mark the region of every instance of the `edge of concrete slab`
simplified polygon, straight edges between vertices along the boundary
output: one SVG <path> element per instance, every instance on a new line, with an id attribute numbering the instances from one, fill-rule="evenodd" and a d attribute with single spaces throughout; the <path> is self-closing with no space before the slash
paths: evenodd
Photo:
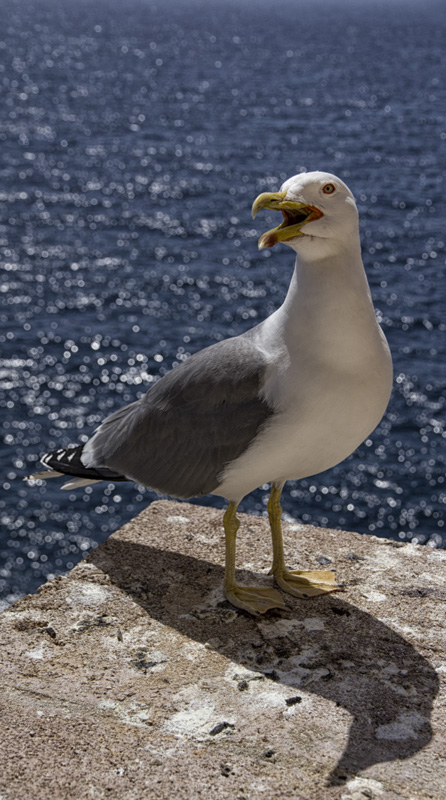
<path id="1" fill-rule="evenodd" d="M 0 614 L 2 710 L 0 761 L 0 798 L 6 800 L 24 797 L 129 798 L 196 798 L 214 791 L 219 798 L 295 798 L 299 800 L 430 799 L 446 795 L 445 699 L 439 683 L 445 676 L 444 602 L 446 598 L 446 552 L 353 533 L 284 523 L 287 561 L 302 568 L 334 567 L 347 591 L 306 601 L 286 597 L 288 609 L 256 619 L 229 606 L 221 591 L 224 557 L 221 512 L 209 508 L 159 500 L 118 531 L 63 578 L 51 581 Z M 242 514 L 237 553 L 241 582 L 269 585 L 270 543 L 267 520 Z"/>

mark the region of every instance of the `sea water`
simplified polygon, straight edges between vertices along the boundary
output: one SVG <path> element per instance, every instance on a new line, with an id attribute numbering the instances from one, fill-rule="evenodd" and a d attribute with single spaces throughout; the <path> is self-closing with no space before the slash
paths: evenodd
<path id="1" fill-rule="evenodd" d="M 3 91 L 0 109 L 1 409 L 1 593 L 7 602 L 67 569 L 157 496 L 135 484 L 106 483 L 62 493 L 56 480 L 29 487 L 21 478 L 37 469 L 41 453 L 85 440 L 106 415 L 139 397 L 164 373 L 202 347 L 250 328 L 280 305 L 293 269 L 293 253 L 283 245 L 259 253 L 256 239 L 278 219 L 265 213 L 252 222 L 249 208 L 259 192 L 278 189 L 285 178 L 300 171 L 319 169 L 336 173 L 351 186 L 359 206 L 364 259 L 379 320 L 392 348 L 396 380 L 389 408 L 379 427 L 351 457 L 329 472 L 287 485 L 282 499 L 286 518 L 444 547 L 444 398 L 445 112 L 444 63 L 445 19 L 441 3 L 338 1 L 225 2 L 125 0 L 11 0 L 1 8 L 0 66 Z M 243 500 L 242 511 L 265 514 L 266 485 Z M 222 506 L 221 499 L 206 498 L 198 502 Z"/>

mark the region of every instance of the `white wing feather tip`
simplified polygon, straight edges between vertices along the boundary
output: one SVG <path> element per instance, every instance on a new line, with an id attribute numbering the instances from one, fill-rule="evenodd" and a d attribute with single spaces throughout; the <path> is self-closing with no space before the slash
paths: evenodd
<path id="1" fill-rule="evenodd" d="M 47 470 L 43 470 L 25 477 L 22 479 L 28 481 L 33 480 L 46 480 L 50 478 L 61 477 L 64 473 L 49 469 Z"/>
<path id="2" fill-rule="evenodd" d="M 101 482 L 101 479 L 81 478 L 75 478 L 65 483 L 61 488 L 62 490 L 66 490 L 80 488 L 80 487 Z"/>

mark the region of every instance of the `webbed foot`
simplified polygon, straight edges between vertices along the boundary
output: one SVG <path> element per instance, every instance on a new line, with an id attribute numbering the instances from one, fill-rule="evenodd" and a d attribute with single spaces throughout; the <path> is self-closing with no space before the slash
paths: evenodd
<path id="1" fill-rule="evenodd" d="M 278 591 L 272 588 L 248 587 L 235 584 L 232 587 L 224 589 L 225 596 L 231 604 L 246 611 L 255 616 L 265 613 L 273 608 L 286 609 L 284 601 Z"/>
<path id="2" fill-rule="evenodd" d="M 304 599 L 327 593 L 343 590 L 343 586 L 337 584 L 335 573 L 327 570 L 291 570 L 282 569 L 274 571 L 275 580 L 281 589 L 294 596 Z"/>

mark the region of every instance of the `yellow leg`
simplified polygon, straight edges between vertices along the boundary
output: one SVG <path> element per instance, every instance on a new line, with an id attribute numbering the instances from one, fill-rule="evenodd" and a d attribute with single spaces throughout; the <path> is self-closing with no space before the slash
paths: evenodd
<path id="1" fill-rule="evenodd" d="M 231 604 L 245 610 L 254 615 L 264 613 L 273 608 L 282 608 L 286 607 L 280 594 L 274 588 L 246 587 L 236 584 L 235 572 L 236 536 L 240 523 L 236 515 L 237 509 L 237 503 L 230 502 L 224 516 L 224 525 L 226 545 L 226 556 L 224 586 L 224 594 Z"/>
<path id="2" fill-rule="evenodd" d="M 278 484 L 272 484 L 268 505 L 268 514 L 271 528 L 273 552 L 273 563 L 271 571 L 281 589 L 293 595 L 304 599 L 325 593 L 337 591 L 343 588 L 336 584 L 335 573 L 327 570 L 301 570 L 291 571 L 286 569 L 284 558 L 282 534 L 281 529 L 281 519 L 282 511 L 280 503 L 280 498 L 283 486 Z"/>

